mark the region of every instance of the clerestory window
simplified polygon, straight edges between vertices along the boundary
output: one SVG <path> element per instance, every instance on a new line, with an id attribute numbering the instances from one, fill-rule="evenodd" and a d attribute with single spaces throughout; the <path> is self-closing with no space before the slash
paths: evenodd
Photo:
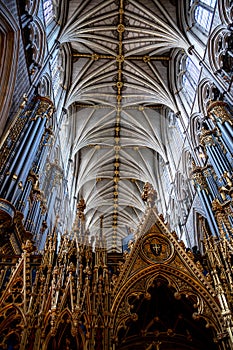
<path id="1" fill-rule="evenodd" d="M 58 51 L 54 58 L 51 64 L 52 82 L 53 89 L 54 93 L 54 97 L 55 99 L 58 94 L 59 90 L 61 86 L 60 84 L 61 74 L 61 70 L 59 64 L 59 53 Z"/>
<path id="2" fill-rule="evenodd" d="M 193 24 L 198 26 L 205 34 L 208 34 L 210 29 L 211 24 L 214 10 L 216 2 L 216 0 L 198 0 L 200 1 L 195 0 L 191 0 L 190 3 L 190 11 L 192 18 L 192 20 Z"/>
<path id="3" fill-rule="evenodd" d="M 199 70 L 190 58 L 191 57 L 186 57 L 185 59 L 181 61 L 181 67 L 180 67 L 182 74 L 182 79 L 181 83 L 183 90 L 184 93 L 189 104 L 191 104 L 194 100 L 198 82 L 199 76 Z"/>
<path id="4" fill-rule="evenodd" d="M 43 8 L 45 23 L 45 24 L 47 27 L 49 23 L 53 20 L 54 16 L 54 10 L 53 1 L 51 0 L 44 0 L 43 3 Z"/>

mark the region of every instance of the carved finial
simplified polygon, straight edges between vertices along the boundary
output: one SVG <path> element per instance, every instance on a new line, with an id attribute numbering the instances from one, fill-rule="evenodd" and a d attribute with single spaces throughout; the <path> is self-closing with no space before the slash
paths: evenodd
<path id="1" fill-rule="evenodd" d="M 99 248 L 104 248 L 105 246 L 105 239 L 103 231 L 103 221 L 104 217 L 102 214 L 99 219 L 99 229 L 98 233 L 96 237 L 95 246 Z M 93 247 L 94 237 L 92 237 L 92 242 L 91 244 Z"/>
<path id="2" fill-rule="evenodd" d="M 73 274 L 71 273 L 75 272 L 75 264 L 74 266 L 73 262 L 71 262 L 68 267 L 68 268 L 69 273 Z"/>
<path id="3" fill-rule="evenodd" d="M 143 191 L 141 197 L 143 201 L 147 202 L 148 206 L 152 208 L 154 206 L 156 198 L 157 198 L 157 193 L 154 189 L 152 185 L 150 183 L 146 182 L 143 188 Z"/>
<path id="4" fill-rule="evenodd" d="M 196 166 L 196 164 L 194 160 L 192 160 L 192 169 L 195 170 Z"/>
<path id="5" fill-rule="evenodd" d="M 29 240 L 27 240 L 23 245 L 22 243 L 22 248 L 24 252 L 30 253 L 34 251 L 35 249 L 35 247 L 34 247 L 32 242 Z"/>
<path id="6" fill-rule="evenodd" d="M 214 212 L 218 211 L 222 211 L 223 209 L 221 203 L 220 204 L 219 199 L 215 198 L 212 202 L 212 208 Z"/>
<path id="7" fill-rule="evenodd" d="M 21 109 L 25 109 L 23 108 L 25 107 L 28 100 L 27 95 L 25 94 L 23 94 L 23 100 L 20 106 Z"/>
<path id="8" fill-rule="evenodd" d="M 99 239 L 102 243 L 103 237 L 103 215 L 101 215 L 100 218 L 100 234 Z"/>
<path id="9" fill-rule="evenodd" d="M 233 185 L 232 178 L 229 172 L 225 171 L 224 172 L 222 176 L 222 181 L 224 177 L 227 184 L 225 185 L 227 186 L 221 186 L 219 190 L 220 193 L 223 200 L 225 201 L 227 199 L 226 195 L 228 195 L 232 197 L 232 187 Z"/>
<path id="10" fill-rule="evenodd" d="M 233 183 L 232 182 L 232 177 L 231 177 L 229 172 L 225 171 L 224 172 L 223 177 L 224 177 L 226 181 L 228 186 L 231 188 Z"/>

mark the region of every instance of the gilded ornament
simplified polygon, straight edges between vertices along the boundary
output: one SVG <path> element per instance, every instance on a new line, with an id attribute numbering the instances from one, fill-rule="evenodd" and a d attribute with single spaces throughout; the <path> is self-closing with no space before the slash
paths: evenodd
<path id="1" fill-rule="evenodd" d="M 212 208 L 214 212 L 218 211 L 222 211 L 223 209 L 223 208 L 220 202 L 219 203 L 219 198 L 218 200 L 217 198 L 213 200 L 212 203 Z"/>
<path id="2" fill-rule="evenodd" d="M 118 81 L 116 85 L 118 89 L 121 89 L 123 86 L 124 85 L 123 82 L 119 81 Z"/>
<path id="3" fill-rule="evenodd" d="M 208 114 L 210 117 L 214 122 L 216 121 L 221 123 L 222 124 L 225 122 L 229 122 L 232 126 L 232 118 L 230 114 L 227 109 L 228 106 L 227 103 L 226 103 L 222 101 L 213 101 L 215 102 L 211 102 L 207 110 Z"/>
<path id="4" fill-rule="evenodd" d="M 194 182 L 195 187 L 199 188 L 201 190 L 208 190 L 208 185 L 205 177 L 202 172 L 202 168 L 195 168 L 197 169 L 193 170 L 191 174 L 193 182 Z"/>
<path id="5" fill-rule="evenodd" d="M 95 53 L 93 54 L 92 54 L 91 58 L 92 60 L 96 61 L 101 57 L 97 54 Z"/>
<path id="6" fill-rule="evenodd" d="M 123 33 L 125 30 L 125 26 L 123 24 L 119 24 L 117 28 L 117 30 L 119 33 Z"/>
<path id="7" fill-rule="evenodd" d="M 120 63 L 124 62 L 125 57 L 123 56 L 125 55 L 117 55 L 116 57 L 116 61 Z"/>
<path id="8" fill-rule="evenodd" d="M 203 146 L 207 147 L 205 146 L 213 146 L 215 145 L 213 137 L 214 132 L 215 134 L 216 129 L 211 130 L 207 130 L 204 128 L 203 127 L 201 133 L 200 138 L 200 142 Z"/>
<path id="9" fill-rule="evenodd" d="M 22 243 L 22 248 L 24 252 L 29 253 L 33 252 L 35 249 L 35 247 L 34 247 L 32 242 L 29 240 L 27 240 L 23 245 Z"/>
<path id="10" fill-rule="evenodd" d="M 146 63 L 150 62 L 151 59 L 150 56 L 146 55 L 143 57 L 143 61 Z"/>

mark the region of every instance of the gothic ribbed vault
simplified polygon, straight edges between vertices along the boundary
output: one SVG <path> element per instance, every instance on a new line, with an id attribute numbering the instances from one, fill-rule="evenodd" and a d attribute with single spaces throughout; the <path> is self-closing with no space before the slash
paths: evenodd
<path id="1" fill-rule="evenodd" d="M 169 69 L 173 49 L 181 49 L 187 52 L 190 45 L 179 30 L 176 21 L 175 7 L 168 1 L 169 15 L 163 1 L 105 0 L 87 1 L 71 1 L 68 21 L 59 39 L 60 44 L 70 43 L 72 50 L 72 82 L 65 105 L 68 111 L 63 130 L 64 136 L 72 142 L 70 157 L 74 171 L 73 188 L 75 198 L 85 197 L 86 205 L 86 222 L 92 236 L 99 232 L 100 216 L 103 216 L 103 232 L 107 240 L 108 249 L 120 251 L 122 238 L 129 234 L 129 228 L 135 230 L 146 207 L 141 198 L 141 192 L 145 182 L 150 182 L 160 196 L 158 177 L 160 161 L 168 162 L 165 136 L 168 123 L 166 116 L 169 111 L 178 113 L 176 103 L 168 83 Z"/>

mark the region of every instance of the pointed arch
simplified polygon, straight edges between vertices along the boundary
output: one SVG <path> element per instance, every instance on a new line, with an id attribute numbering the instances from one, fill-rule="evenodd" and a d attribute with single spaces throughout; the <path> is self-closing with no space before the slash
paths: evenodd
<path id="1" fill-rule="evenodd" d="M 26 318 L 21 309 L 21 308 L 16 305 L 12 304 L 9 304 L 1 309 L 0 316 L 0 349 L 5 348 L 6 343 L 10 349 L 10 346 L 14 347 L 19 348 L 21 340 L 21 333 L 23 328 L 27 326 Z"/>
<path id="2" fill-rule="evenodd" d="M 222 81 L 228 91 L 232 88 L 232 82 L 233 72 L 232 68 L 233 64 L 233 57 L 232 59 L 233 51 L 233 34 L 231 30 L 221 24 L 220 26 L 216 27 L 209 38 L 208 45 L 208 50 L 210 65 L 213 71 Z"/>
<path id="3" fill-rule="evenodd" d="M 55 324 L 55 328 L 51 329 L 51 331 L 47 333 L 47 336 L 42 346 L 42 350 L 46 350 L 66 349 L 63 345 L 70 345 L 73 350 L 80 350 L 84 348 L 85 337 L 83 333 L 83 330 L 78 323 L 74 318 L 74 316 L 71 311 L 66 307 L 64 310 L 56 315 Z"/>
<path id="4" fill-rule="evenodd" d="M 182 303 L 186 304 L 185 300 L 189 300 L 189 314 L 185 315 L 189 318 L 189 326 L 195 320 L 206 320 L 200 327 L 212 327 L 214 334 L 209 336 L 212 342 L 211 348 L 216 349 L 214 344 L 213 337 L 222 332 L 222 317 L 219 305 L 213 296 L 214 294 L 212 288 L 203 275 L 202 266 L 196 264 L 184 250 L 183 243 L 178 243 L 176 233 L 170 233 L 164 223 L 157 215 L 155 210 L 151 210 L 148 214 L 137 235 L 139 237 L 129 255 L 126 263 L 120 275 L 114 291 L 114 298 L 111 311 L 113 315 L 113 338 L 117 342 L 122 328 L 131 335 L 139 323 L 139 328 L 143 331 L 144 341 L 150 340 L 150 333 L 146 327 L 143 328 L 140 322 L 140 309 L 141 305 L 147 305 L 147 311 L 154 310 L 151 314 L 152 325 L 154 321 L 158 322 L 162 320 L 166 323 L 161 309 L 160 313 L 156 313 L 156 307 L 160 307 L 164 301 L 158 299 L 157 306 L 153 304 L 159 292 L 158 288 L 164 284 L 164 292 L 161 293 L 162 298 L 166 298 L 166 292 L 170 296 L 165 304 L 167 311 L 171 307 L 175 313 L 175 309 L 176 300 L 180 301 L 179 306 L 176 310 L 185 310 Z M 162 337 L 163 329 L 161 325 L 161 329 L 157 326 L 158 333 L 158 337 Z M 170 329 L 174 329 L 168 321 L 166 332 Z M 206 339 L 202 348 L 208 344 L 208 340 Z M 173 318 L 173 311 L 168 316 Z M 125 349 L 124 346 L 119 346 L 119 349 Z M 127 335 L 122 335 L 126 337 L 123 341 L 127 340 Z M 170 300 L 173 294 L 174 300 Z M 147 228 L 149 224 L 150 229 Z"/>

